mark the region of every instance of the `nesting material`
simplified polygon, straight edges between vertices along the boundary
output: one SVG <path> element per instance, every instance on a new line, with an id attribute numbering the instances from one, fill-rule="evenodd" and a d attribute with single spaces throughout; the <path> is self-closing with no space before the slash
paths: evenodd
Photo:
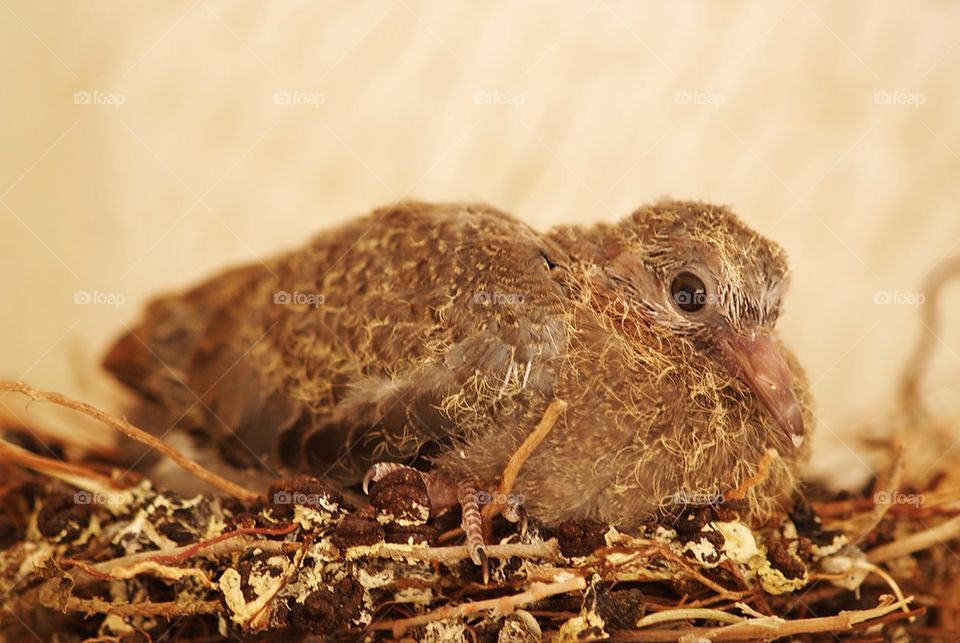
<path id="1" fill-rule="evenodd" d="M 248 490 L 187 498 L 154 487 L 148 479 L 129 486 L 87 464 L 54 466 L 56 461 L 5 441 L 0 591 L 14 617 L 2 620 L 6 638 L 34 633 L 46 640 L 173 638 L 183 640 L 239 636 L 248 641 L 277 635 L 354 640 L 363 635 L 378 640 L 637 640 L 745 640 L 845 632 L 877 637 L 900 631 L 951 636 L 960 609 L 947 599 L 960 593 L 960 564 L 948 544 L 960 534 L 960 496 L 932 488 L 924 505 L 877 505 L 869 495 L 798 504 L 791 513 L 763 527 L 747 525 L 724 506 L 685 507 L 679 518 L 627 534 L 590 519 L 522 528 L 498 519 L 491 533 L 489 580 L 486 585 L 464 546 L 441 543 L 441 533 L 455 534 L 456 514 L 429 518 L 424 491 L 400 471 L 374 485 L 369 506 L 353 507 L 336 488 L 308 476 L 279 481 L 254 499 Z M 896 485 L 901 462 L 894 462 L 888 482 Z M 45 396 L 20 385 L 21 392 Z"/>

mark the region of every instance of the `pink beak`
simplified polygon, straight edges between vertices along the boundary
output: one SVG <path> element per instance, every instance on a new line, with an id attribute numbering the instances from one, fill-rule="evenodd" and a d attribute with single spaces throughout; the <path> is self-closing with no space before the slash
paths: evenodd
<path id="1" fill-rule="evenodd" d="M 778 424 L 790 437 L 795 447 L 801 447 L 804 437 L 804 423 L 800 405 L 793 388 L 793 374 L 775 342 L 769 335 L 742 336 L 729 333 L 720 343 L 725 365 L 731 374 L 747 384 L 759 398 Z"/>

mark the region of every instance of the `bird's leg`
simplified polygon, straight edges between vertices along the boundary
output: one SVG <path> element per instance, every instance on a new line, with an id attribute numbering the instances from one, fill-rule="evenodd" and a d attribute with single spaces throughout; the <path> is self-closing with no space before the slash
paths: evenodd
<path id="1" fill-rule="evenodd" d="M 363 480 L 363 491 L 367 494 L 370 482 L 376 482 L 397 471 L 406 470 L 416 472 L 424 482 L 431 505 L 431 514 L 456 506 L 460 507 L 462 516 L 461 525 L 466 537 L 466 543 L 471 559 L 474 563 L 483 567 L 486 577 L 487 559 L 484 547 L 482 520 L 480 512 L 480 500 L 482 492 L 477 491 L 478 482 L 474 476 L 464 476 L 456 479 L 445 473 L 437 471 L 425 473 L 409 466 L 396 463 L 376 463 L 367 472 Z"/>
<path id="2" fill-rule="evenodd" d="M 479 504 L 476 479 L 471 477 L 462 477 L 457 484 L 457 499 L 461 507 L 462 517 L 461 523 L 466 537 L 466 545 L 472 561 L 476 564 L 483 567 L 485 581 L 487 576 L 488 562 L 484 546 L 483 533 L 483 526 Z"/>

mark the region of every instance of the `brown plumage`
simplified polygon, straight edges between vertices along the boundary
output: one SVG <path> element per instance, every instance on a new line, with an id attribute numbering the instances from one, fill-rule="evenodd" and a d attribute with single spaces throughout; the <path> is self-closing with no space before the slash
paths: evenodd
<path id="1" fill-rule="evenodd" d="M 104 366 L 139 393 L 157 431 L 186 430 L 216 444 L 231 459 L 308 472 L 354 485 L 373 463 L 426 461 L 453 476 L 476 476 L 488 489 L 555 396 L 568 401 L 569 410 L 524 466 L 515 489 L 531 514 L 550 521 L 574 517 L 598 517 L 629 527 L 690 502 L 728 492 L 753 476 L 767 447 L 780 452 L 765 482 L 747 495 L 742 509 L 753 518 L 763 518 L 789 498 L 808 447 L 800 438 L 812 419 L 806 381 L 794 358 L 772 335 L 788 275 L 783 250 L 745 226 L 727 209 L 702 203 L 665 201 L 640 209 L 616 224 L 557 228 L 543 234 L 499 211 L 483 205 L 407 203 L 384 209 L 321 234 L 306 246 L 269 261 L 229 271 L 187 292 L 152 301 L 142 322 L 110 350 Z"/>

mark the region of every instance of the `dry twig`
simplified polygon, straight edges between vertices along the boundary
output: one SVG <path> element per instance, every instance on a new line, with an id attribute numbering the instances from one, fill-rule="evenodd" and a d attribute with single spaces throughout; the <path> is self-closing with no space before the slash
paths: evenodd
<path id="1" fill-rule="evenodd" d="M 917 419 L 928 416 L 928 412 L 923 405 L 919 391 L 921 380 L 927 370 L 934 353 L 936 343 L 939 339 L 940 321 L 938 314 L 940 294 L 945 285 L 955 278 L 960 277 L 960 256 L 955 256 L 940 263 L 928 274 L 921 289 L 925 297 L 924 304 L 920 309 L 921 321 L 924 328 L 904 368 L 901 378 L 899 397 L 901 408 L 909 418 Z"/>
<path id="2" fill-rule="evenodd" d="M 65 462 L 33 453 L 0 438 L 0 455 L 6 458 L 11 462 L 25 467 L 34 471 L 58 478 L 82 488 L 89 488 L 83 484 L 93 483 L 100 488 L 105 487 L 115 489 L 120 489 L 128 486 L 89 467 Z"/>
<path id="3" fill-rule="evenodd" d="M 511 492 L 521 469 L 533 452 L 553 428 L 561 414 L 565 411 L 568 405 L 564 400 L 554 399 L 547 408 L 540 422 L 510 458 L 502 474 L 498 488 L 497 498 L 502 499 L 508 496 Z M 501 501 L 488 503 L 482 510 L 482 520 L 484 525 L 489 526 L 494 517 L 505 508 Z"/>
<path id="4" fill-rule="evenodd" d="M 518 608 L 554 595 L 584 590 L 587 584 L 584 578 L 580 576 L 549 584 L 534 584 L 527 590 L 515 595 L 453 605 L 445 606 L 427 613 L 413 617 L 377 623 L 370 628 L 376 630 L 391 630 L 394 636 L 399 637 L 409 628 L 435 621 L 465 617 L 488 610 L 495 610 L 501 613 L 508 613 Z"/>
<path id="5" fill-rule="evenodd" d="M 757 473 L 746 481 L 738 488 L 728 493 L 724 494 L 724 501 L 727 502 L 743 499 L 750 490 L 764 482 L 767 478 L 769 474 L 769 469 L 775 459 L 779 459 L 779 453 L 774 448 L 768 448 L 764 454 L 759 464 Z"/>
<path id="6" fill-rule="evenodd" d="M 252 501 L 259 497 L 258 494 L 232 482 L 203 467 L 176 449 L 165 443 L 161 439 L 134 426 L 124 419 L 114 416 L 86 403 L 71 399 L 57 392 L 37 390 L 21 382 L 9 381 L 0 381 L 0 390 L 24 394 L 34 400 L 48 402 L 77 411 L 98 420 L 122 433 L 126 436 L 147 445 L 173 460 L 190 474 L 229 495 L 245 501 Z"/>
<path id="7" fill-rule="evenodd" d="M 747 619 L 737 623 L 717 628 L 694 627 L 668 630 L 656 629 L 631 632 L 618 635 L 615 640 L 626 641 L 693 641 L 700 640 L 723 641 L 758 640 L 772 641 L 779 638 L 810 634 L 849 631 L 859 624 L 868 623 L 886 616 L 900 609 L 912 601 L 912 597 L 908 597 L 902 601 L 895 601 L 889 596 L 884 596 L 877 607 L 865 610 L 843 611 L 836 615 L 828 617 L 786 620 L 776 617 L 768 617 Z M 922 610 L 898 614 L 898 618 L 909 618 L 917 616 Z"/>

